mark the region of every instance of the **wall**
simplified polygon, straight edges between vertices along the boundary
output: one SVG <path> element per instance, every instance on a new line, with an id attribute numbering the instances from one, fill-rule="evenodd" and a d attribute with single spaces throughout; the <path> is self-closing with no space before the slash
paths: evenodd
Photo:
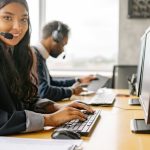
<path id="1" fill-rule="evenodd" d="M 150 26 L 150 18 L 148 19 L 132 19 L 128 18 L 128 0 L 120 0 L 120 6 L 119 10 L 120 14 L 119 19 L 119 46 L 118 63 L 121 64 L 136 64 L 138 63 L 139 51 L 140 42 L 140 38 L 143 34 L 146 29 Z"/>

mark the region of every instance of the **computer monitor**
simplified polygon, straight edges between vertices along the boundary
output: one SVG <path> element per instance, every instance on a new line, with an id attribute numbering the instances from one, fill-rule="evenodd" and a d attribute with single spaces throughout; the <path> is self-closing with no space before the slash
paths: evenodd
<path id="1" fill-rule="evenodd" d="M 138 66 L 136 77 L 137 77 L 135 85 L 136 95 L 139 96 L 140 96 L 141 92 L 141 91 L 142 83 L 141 85 L 142 81 L 143 73 L 143 68 L 145 55 L 145 51 L 146 39 L 145 41 L 146 37 L 147 34 L 144 34 L 141 38 L 140 40 L 141 42 L 140 54 Z"/>
<path id="2" fill-rule="evenodd" d="M 141 37 L 140 42 L 140 53 L 138 67 L 136 77 L 135 90 L 136 96 L 137 96 L 139 97 L 141 93 L 142 82 L 143 70 L 144 60 L 145 56 L 145 52 L 146 38 L 147 34 L 146 34 L 147 32 Z M 140 105 L 139 98 L 133 98 L 129 99 L 129 104 L 132 105 Z"/>
<path id="3" fill-rule="evenodd" d="M 147 35 L 145 56 L 144 63 L 143 76 L 142 85 L 140 98 L 140 102 L 143 108 L 145 116 L 145 120 L 147 124 L 148 122 L 150 125 L 150 30 Z"/>
<path id="4" fill-rule="evenodd" d="M 131 121 L 131 129 L 133 132 L 142 133 L 150 133 L 150 29 L 146 31 L 145 48 L 145 58 L 143 60 L 142 76 L 141 85 L 142 85 L 141 88 L 140 98 L 139 99 L 142 106 L 142 108 L 144 112 L 144 119 L 135 119 Z"/>

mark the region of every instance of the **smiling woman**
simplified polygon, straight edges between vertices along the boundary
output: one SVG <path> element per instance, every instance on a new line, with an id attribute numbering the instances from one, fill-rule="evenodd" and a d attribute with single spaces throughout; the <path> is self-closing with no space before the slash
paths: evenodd
<path id="1" fill-rule="evenodd" d="M 28 27 L 28 14 L 26 9 L 24 9 L 24 6 L 18 3 L 11 3 L 6 6 L 5 9 L 1 9 L 0 12 L 0 18 L 1 24 L 0 22 L 0 27 L 3 32 L 8 32 L 12 34 L 13 35 L 13 39 L 11 40 L 9 40 L 3 37 L 1 37 L 1 40 L 7 44 L 11 46 L 18 44 L 18 43 L 24 36 L 27 31 Z M 19 13 L 22 12 L 22 14 Z"/>
<path id="2" fill-rule="evenodd" d="M 28 10 L 28 6 L 26 0 L 0 0 L 0 33 L 8 33 L 13 35 L 13 39 L 8 39 L 1 35 L 0 36 L 0 87 L 1 85 L 0 92 L 0 135 L 16 134 L 22 132 L 29 132 L 41 130 L 46 126 L 57 126 L 73 119 L 79 119 L 83 121 L 86 117 L 78 108 L 87 110 L 92 112 L 92 109 L 85 105 L 76 102 L 64 107 L 57 104 L 47 99 L 41 99 L 37 97 L 37 79 L 35 69 L 35 61 L 34 56 L 29 46 L 30 40 L 30 24 Z"/>

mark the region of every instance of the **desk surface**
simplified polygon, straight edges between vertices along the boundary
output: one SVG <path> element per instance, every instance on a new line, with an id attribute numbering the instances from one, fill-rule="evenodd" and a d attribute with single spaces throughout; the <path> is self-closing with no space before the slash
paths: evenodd
<path id="1" fill-rule="evenodd" d="M 90 136 L 84 137 L 83 135 L 82 139 L 84 140 L 84 149 L 89 150 L 149 150 L 150 148 L 150 135 L 148 134 L 135 134 L 130 131 L 130 120 L 134 118 L 143 118 L 143 112 L 140 106 L 130 106 L 128 105 L 128 101 L 129 97 L 121 95 L 117 97 L 113 107 L 104 107 L 96 106 L 92 108 L 95 109 L 100 109 L 102 110 L 100 119 L 97 123 L 93 131 Z M 49 139 L 53 130 L 54 129 L 49 129 L 49 130 L 33 133 L 28 133 L 24 134 L 14 135 L 15 137 L 32 138 L 36 138 Z M 121 94 L 128 94 L 126 90 L 114 90 L 114 92 Z M 80 96 L 79 98 L 85 99 L 90 97 L 82 97 Z M 66 102 L 60 102 L 63 103 L 68 103 Z"/>

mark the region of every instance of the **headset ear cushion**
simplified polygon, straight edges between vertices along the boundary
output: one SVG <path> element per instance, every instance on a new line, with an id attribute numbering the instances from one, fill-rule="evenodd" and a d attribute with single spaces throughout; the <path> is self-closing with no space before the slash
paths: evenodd
<path id="1" fill-rule="evenodd" d="M 54 32 L 53 30 L 52 36 L 54 41 L 58 43 L 62 41 L 63 40 L 63 36 L 62 33 L 57 30 L 55 30 Z"/>
<path id="2" fill-rule="evenodd" d="M 59 42 L 63 41 L 63 36 L 61 32 L 58 32 L 58 40 Z"/>
<path id="3" fill-rule="evenodd" d="M 52 37 L 54 41 L 58 42 L 58 31 L 56 30 L 52 32 Z"/>

